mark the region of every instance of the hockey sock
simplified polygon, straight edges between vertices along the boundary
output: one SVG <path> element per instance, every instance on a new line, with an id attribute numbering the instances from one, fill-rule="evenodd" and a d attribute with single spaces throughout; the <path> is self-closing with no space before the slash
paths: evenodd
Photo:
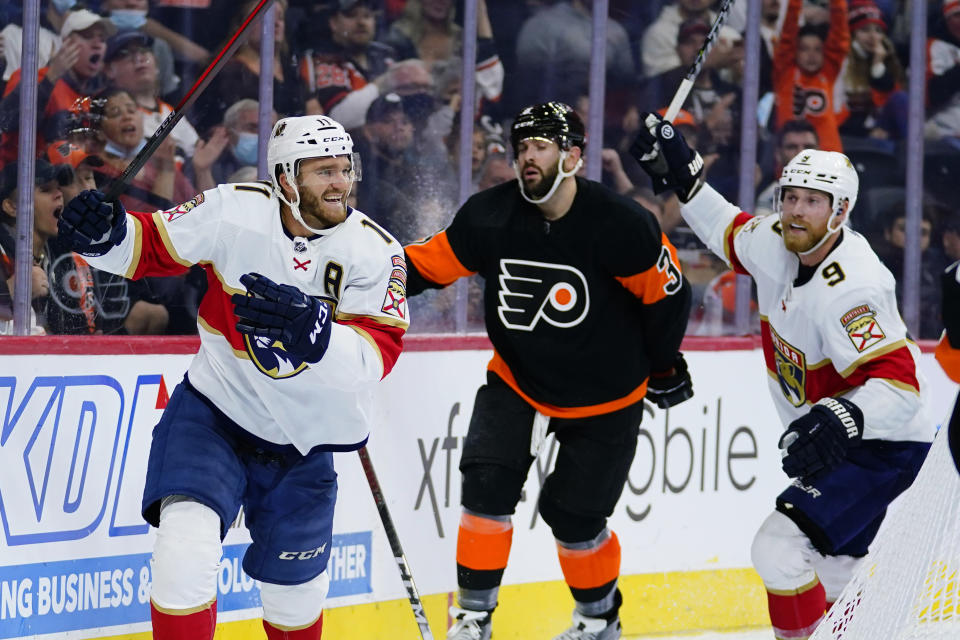
<path id="1" fill-rule="evenodd" d="M 322 633 L 323 614 L 321 613 L 317 620 L 306 627 L 295 629 L 279 628 L 263 619 L 263 624 L 268 640 L 320 640 Z"/>
<path id="2" fill-rule="evenodd" d="M 492 611 L 496 606 L 499 587 L 508 559 L 512 540 L 513 528 L 509 516 L 495 516 L 472 513 L 465 510 L 462 514 L 458 534 L 456 557 L 457 565 L 458 584 L 460 588 L 459 603 L 461 607 L 476 611 Z"/>
<path id="3" fill-rule="evenodd" d="M 812 582 L 798 589 L 788 591 L 767 589 L 769 613 L 775 636 L 779 640 L 804 640 L 812 634 L 823 617 L 826 609 L 826 601 L 825 590 L 817 577 Z"/>
<path id="4" fill-rule="evenodd" d="M 212 640 L 216 625 L 217 603 L 215 599 L 209 603 L 198 608 L 186 610 L 158 609 L 151 599 L 151 617 L 154 640 Z"/>
<path id="5" fill-rule="evenodd" d="M 557 541 L 558 554 L 562 571 L 576 603 L 577 611 L 584 616 L 612 618 L 616 616 L 621 600 L 616 585 L 619 573 L 621 550 L 616 534 L 608 529 L 604 529 L 597 537 L 590 541 L 575 543 Z"/>

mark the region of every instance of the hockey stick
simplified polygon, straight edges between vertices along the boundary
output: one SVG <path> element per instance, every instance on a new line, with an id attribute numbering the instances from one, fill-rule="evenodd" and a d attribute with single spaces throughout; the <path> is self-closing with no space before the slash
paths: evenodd
<path id="1" fill-rule="evenodd" d="M 719 31 L 729 12 L 734 0 L 724 0 L 697 56 L 678 88 L 665 113 L 664 120 L 672 122 L 680 110 L 700 72 L 705 59 L 714 45 Z"/>
<path id="2" fill-rule="evenodd" d="M 415 585 L 396 530 L 388 510 L 385 499 L 375 472 L 366 445 L 357 451 L 387 537 L 401 576 L 402 581 L 407 591 L 409 601 L 423 640 L 433 640 L 433 636 L 430 630 L 419 594 Z"/>
<path id="3" fill-rule="evenodd" d="M 232 56 L 241 43 L 239 38 L 258 15 L 272 4 L 274 0 L 261 0 L 232 37 L 208 66 L 190 89 L 142 148 L 119 177 L 113 180 L 104 193 L 107 202 L 114 202 L 124 190 L 126 186 L 143 167 L 152 155 L 185 114 L 187 109 L 192 106 L 201 93 L 209 84 L 220 70 Z"/>

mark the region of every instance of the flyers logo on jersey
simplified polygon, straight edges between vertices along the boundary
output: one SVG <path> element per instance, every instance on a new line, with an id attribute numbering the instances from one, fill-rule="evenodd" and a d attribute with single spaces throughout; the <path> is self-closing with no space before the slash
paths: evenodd
<path id="1" fill-rule="evenodd" d="M 784 395 L 793 406 L 798 407 L 802 406 L 806 403 L 805 384 L 806 367 L 804 354 L 784 340 L 770 327 L 771 340 L 773 345 L 777 377 Z"/>
<path id="2" fill-rule="evenodd" d="M 514 259 L 501 259 L 501 266 L 498 314 L 504 326 L 511 329 L 532 331 L 541 319 L 554 326 L 563 328 L 575 326 L 581 322 L 589 310 L 589 293 L 585 276 L 578 270 L 570 266 Z"/>
<path id="3" fill-rule="evenodd" d="M 840 320 L 855 348 L 861 352 L 885 339 L 885 335 L 876 318 L 876 312 L 867 305 L 860 305 L 845 313 Z"/>
<path id="4" fill-rule="evenodd" d="M 164 212 L 166 216 L 166 222 L 172 222 L 181 217 L 204 202 L 204 194 L 202 192 L 190 200 L 179 205 L 175 208 Z"/>

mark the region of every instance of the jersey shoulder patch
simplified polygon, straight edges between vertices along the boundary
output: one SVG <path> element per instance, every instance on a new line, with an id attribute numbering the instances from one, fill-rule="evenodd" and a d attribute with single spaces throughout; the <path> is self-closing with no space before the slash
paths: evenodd
<path id="1" fill-rule="evenodd" d="M 877 319 L 878 312 L 869 305 L 861 304 L 850 309 L 840 317 L 840 322 L 857 351 L 862 352 L 884 340 L 886 336 Z"/>

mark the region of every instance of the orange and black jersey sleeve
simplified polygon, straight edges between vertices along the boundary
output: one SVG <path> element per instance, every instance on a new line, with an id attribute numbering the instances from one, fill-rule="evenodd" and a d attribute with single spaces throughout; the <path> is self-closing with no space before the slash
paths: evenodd
<path id="1" fill-rule="evenodd" d="M 413 295 L 431 287 L 444 287 L 461 277 L 478 272 L 484 279 L 484 308 L 487 330 L 496 352 L 490 368 L 547 415 L 587 415 L 611 411 L 643 397 L 649 372 L 670 368 L 684 333 L 691 294 L 681 274 L 675 251 L 664 237 L 653 215 L 637 204 L 592 181 L 577 179 L 577 194 L 568 213 L 556 221 L 545 221 L 539 209 L 522 198 L 515 180 L 474 195 L 460 209 L 447 229 L 426 241 L 407 246 L 408 294 Z"/>

